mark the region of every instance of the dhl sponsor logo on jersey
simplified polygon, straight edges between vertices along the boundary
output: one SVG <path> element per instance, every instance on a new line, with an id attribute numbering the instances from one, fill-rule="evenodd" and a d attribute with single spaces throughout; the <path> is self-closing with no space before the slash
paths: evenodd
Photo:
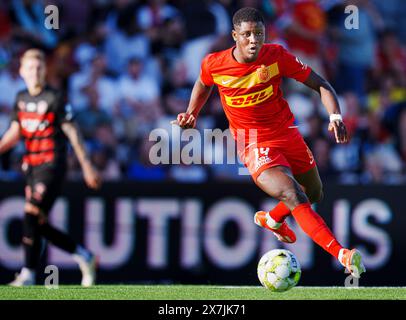
<path id="1" fill-rule="evenodd" d="M 272 85 L 267 88 L 261 91 L 256 92 L 244 95 L 236 96 L 228 96 L 224 95 L 227 105 L 239 108 L 252 106 L 260 103 L 263 102 L 273 95 L 273 87 Z"/>
<path id="2" fill-rule="evenodd" d="M 279 74 L 279 70 L 277 62 L 276 62 L 268 66 L 262 65 L 255 71 L 245 76 L 239 77 L 226 75 L 214 74 L 212 75 L 215 83 L 224 87 L 233 88 L 245 88 L 247 89 L 253 87 L 258 84 L 265 83 L 275 76 Z"/>

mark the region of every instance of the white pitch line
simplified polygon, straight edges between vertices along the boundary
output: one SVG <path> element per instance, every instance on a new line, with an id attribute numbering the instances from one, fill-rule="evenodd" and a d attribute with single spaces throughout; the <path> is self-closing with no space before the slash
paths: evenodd
<path id="1" fill-rule="evenodd" d="M 365 286 L 354 287 L 334 286 L 297 286 L 294 288 L 307 289 L 346 289 L 344 290 L 351 289 L 406 289 L 406 287 L 404 286 L 373 286 L 369 287 Z M 208 286 L 208 287 L 224 289 L 253 289 L 264 288 L 261 286 Z"/>
<path id="2" fill-rule="evenodd" d="M 223 289 L 221 288 L 228 289 L 253 289 L 264 288 L 261 286 L 211 286 L 209 287 L 215 288 L 219 288 Z"/>
<path id="3" fill-rule="evenodd" d="M 350 288 L 369 289 L 406 289 L 406 287 L 402 286 L 362 286 L 354 287 L 334 286 L 296 286 L 296 288 L 307 289 L 346 289 Z"/>

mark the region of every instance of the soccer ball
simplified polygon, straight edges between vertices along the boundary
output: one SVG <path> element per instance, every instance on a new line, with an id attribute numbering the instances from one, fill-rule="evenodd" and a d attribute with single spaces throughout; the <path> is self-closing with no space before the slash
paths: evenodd
<path id="1" fill-rule="evenodd" d="M 294 254 L 288 250 L 282 249 L 275 249 L 267 252 L 262 256 L 258 264 L 257 271 L 258 277 L 261 283 L 264 287 L 276 292 L 281 292 L 289 290 L 299 282 L 301 275 L 301 270 L 299 262 Z"/>

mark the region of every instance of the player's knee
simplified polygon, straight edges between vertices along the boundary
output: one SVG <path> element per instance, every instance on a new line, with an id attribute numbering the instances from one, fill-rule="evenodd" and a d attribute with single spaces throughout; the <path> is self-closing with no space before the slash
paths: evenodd
<path id="1" fill-rule="evenodd" d="M 26 201 L 24 208 L 24 210 L 26 214 L 38 216 L 39 215 L 41 210 L 40 209 L 39 207 L 34 205 L 34 204 L 27 202 Z"/>
<path id="2" fill-rule="evenodd" d="M 36 219 L 39 225 L 40 226 L 48 222 L 47 217 L 47 216 L 42 209 L 38 206 L 34 205 L 30 203 L 26 203 L 25 208 L 25 214 L 27 215 L 36 217 Z"/>
<path id="3" fill-rule="evenodd" d="M 290 207 L 295 207 L 301 203 L 305 202 L 309 201 L 308 200 L 305 193 L 299 188 L 288 188 L 281 190 L 281 191 L 279 195 L 278 200 L 282 201 L 288 205 Z"/>
<path id="4" fill-rule="evenodd" d="M 26 236 L 25 235 L 22 239 L 22 243 L 28 246 L 33 246 L 34 242 L 34 239 L 30 237 Z"/>

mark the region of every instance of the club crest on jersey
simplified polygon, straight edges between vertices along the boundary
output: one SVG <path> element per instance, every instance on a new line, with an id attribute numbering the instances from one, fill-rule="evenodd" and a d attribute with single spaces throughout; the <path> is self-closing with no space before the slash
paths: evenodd
<path id="1" fill-rule="evenodd" d="M 256 70 L 258 78 L 261 83 L 264 83 L 270 80 L 271 76 L 271 74 L 269 68 L 264 65 L 260 65 L 262 66 Z"/>

